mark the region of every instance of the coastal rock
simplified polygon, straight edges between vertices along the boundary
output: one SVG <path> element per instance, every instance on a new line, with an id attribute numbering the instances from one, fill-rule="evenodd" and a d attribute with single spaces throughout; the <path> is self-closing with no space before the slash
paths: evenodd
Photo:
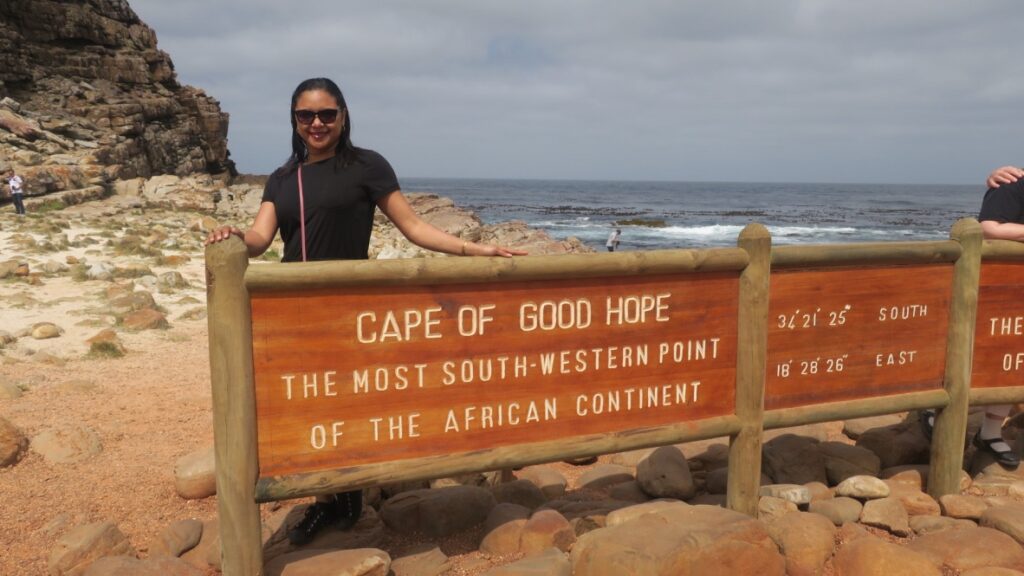
<path id="1" fill-rule="evenodd" d="M 388 576 L 391 564 L 391 557 L 381 549 L 365 549 L 347 550 L 305 550 L 280 556 L 265 565 L 266 576 L 314 576 L 326 574 L 343 574 L 355 576 Z"/>
<path id="2" fill-rule="evenodd" d="M 153 309 L 144 309 L 127 313 L 122 320 L 122 326 L 125 330 L 137 332 L 137 331 L 159 329 L 166 329 L 169 325 L 163 313 Z"/>
<path id="3" fill-rule="evenodd" d="M 898 499 L 890 497 L 868 500 L 864 505 L 859 522 L 865 525 L 884 529 L 898 536 L 905 536 L 910 535 L 909 516 Z"/>
<path id="4" fill-rule="evenodd" d="M 1016 570 L 1024 570 L 1024 549 L 1008 535 L 989 528 L 968 528 L 963 530 L 939 532 L 923 535 L 909 542 L 906 548 L 930 558 L 934 564 L 962 574 L 967 570 L 983 568 L 1004 568 Z"/>
<path id="5" fill-rule="evenodd" d="M 569 550 L 576 540 L 576 536 L 570 523 L 559 512 L 552 510 L 540 510 L 531 516 L 522 528 L 520 536 L 520 551 L 528 555 L 540 553 L 552 547 L 556 548 L 564 552 Z"/>
<path id="6" fill-rule="evenodd" d="M 10 466 L 18 462 L 28 446 L 28 440 L 18 428 L 2 417 L 0 417 L 0 468 Z"/>
<path id="7" fill-rule="evenodd" d="M 776 519 L 768 524 L 768 531 L 786 559 L 786 573 L 791 576 L 821 574 L 827 561 L 833 553 L 836 528 L 830 520 L 817 514 L 802 512 L 792 512 Z"/>
<path id="8" fill-rule="evenodd" d="M 199 499 L 214 495 L 216 491 L 216 479 L 214 446 L 190 453 L 178 459 L 174 468 L 175 488 L 178 495 L 185 499 Z"/>
<path id="9" fill-rule="evenodd" d="M 102 445 L 98 435 L 90 428 L 83 425 L 68 424 L 58 428 L 45 430 L 32 438 L 30 446 L 33 451 L 39 454 L 49 462 L 57 464 L 80 462 L 102 453 Z"/>
<path id="10" fill-rule="evenodd" d="M 520 505 L 532 510 L 540 506 L 548 500 L 541 488 L 528 480 L 524 479 L 514 480 L 515 481 L 501 483 L 491 488 L 492 493 L 496 501 L 500 503 L 506 502 Z"/>
<path id="11" fill-rule="evenodd" d="M 417 532 L 436 537 L 446 536 L 482 523 L 496 504 L 494 497 L 487 489 L 473 486 L 455 486 L 443 488 L 408 491 L 387 500 L 381 508 L 381 516 L 388 527 L 400 533 L 410 533 Z"/>
<path id="12" fill-rule="evenodd" d="M 860 517 L 863 508 L 863 504 L 857 500 L 847 497 L 839 497 L 828 500 L 815 501 L 810 503 L 809 508 L 810 512 L 822 515 L 832 521 L 834 525 L 841 526 L 847 523 L 852 523 L 857 521 Z"/>
<path id="13" fill-rule="evenodd" d="M 582 474 L 578 479 L 576 487 L 596 490 L 623 482 L 634 480 L 634 474 L 629 468 L 608 464 L 597 464 L 591 469 Z"/>
<path id="14" fill-rule="evenodd" d="M 691 472 L 686 459 L 681 450 L 674 446 L 664 446 L 655 450 L 638 464 L 636 471 L 636 481 L 644 492 L 653 497 L 686 500 L 696 495 L 696 489 Z"/>
<path id="15" fill-rule="evenodd" d="M 894 575 L 935 576 L 942 576 L 942 571 L 925 555 L 908 550 L 904 547 L 870 536 L 866 536 L 847 543 L 835 554 L 834 565 L 837 574 L 841 576 L 890 576 Z"/>
<path id="16" fill-rule="evenodd" d="M 809 437 L 792 434 L 784 434 L 765 443 L 763 447 L 762 459 L 764 472 L 777 484 L 802 484 L 813 481 L 826 482 L 827 478 L 825 458 L 818 448 L 819 441 Z"/>
<path id="17" fill-rule="evenodd" d="M 391 569 L 394 576 L 441 576 L 448 573 L 451 568 L 451 564 L 447 556 L 436 546 L 422 545 L 404 551 L 392 558 Z"/>
<path id="18" fill-rule="evenodd" d="M 885 482 L 872 476 L 853 476 L 840 483 L 836 488 L 836 495 L 862 499 L 884 498 L 890 496 L 891 490 Z"/>
<path id="19" fill-rule="evenodd" d="M 124 555 L 135 556 L 136 552 L 126 537 L 112 522 L 99 522 L 75 528 L 59 539 L 50 554 L 48 564 L 49 573 L 54 576 L 81 576 L 92 562 L 102 557 Z"/>
<path id="20" fill-rule="evenodd" d="M 548 500 L 552 500 L 562 497 L 565 493 L 567 485 L 567 479 L 559 472 L 549 467 L 543 466 L 534 466 L 526 469 L 518 473 L 519 478 L 526 480 L 537 486 Z"/>
<path id="21" fill-rule="evenodd" d="M 807 504 L 811 501 L 811 497 L 810 490 L 805 486 L 794 484 L 776 484 L 772 485 L 765 485 L 760 487 L 759 494 L 762 497 L 773 497 L 788 501 L 798 505 Z"/>
<path id="22" fill-rule="evenodd" d="M 495 555 L 513 554 L 519 551 L 520 539 L 523 528 L 530 517 L 530 510 L 522 506 L 508 503 L 499 503 L 490 511 L 484 525 L 484 536 L 479 546 L 479 550 L 488 554 Z"/>
<path id="23" fill-rule="evenodd" d="M 31 337 L 37 340 L 40 340 L 59 337 L 63 333 L 63 329 L 56 325 L 50 322 L 42 322 L 32 325 L 30 333 Z"/>
<path id="24" fill-rule="evenodd" d="M 196 546 L 201 540 L 203 525 L 201 521 L 192 519 L 175 522 L 163 530 L 149 550 L 149 556 L 156 556 L 164 555 L 178 557 Z"/>
<path id="25" fill-rule="evenodd" d="M 43 0 L 14 0 L 0 3 L 0 27 L 5 41 L 0 46 L 0 158 L 9 158 L 26 179 L 25 195 L 30 196 L 97 187 L 102 190 L 108 181 L 165 173 L 186 175 L 198 172 L 222 172 L 234 170 L 226 146 L 228 116 L 219 110 L 219 104 L 201 90 L 178 83 L 170 57 L 158 48 L 155 34 L 122 0 L 96 0 L 85 3 L 56 3 Z"/>
<path id="26" fill-rule="evenodd" d="M 574 576 L 609 576 L 617 574 L 672 574 L 678 576 L 696 576 L 702 574 L 757 574 L 765 576 L 782 576 L 785 572 L 785 561 L 762 523 L 740 513 L 709 506 L 689 506 L 645 514 L 631 521 L 586 533 L 574 545 L 571 554 Z"/>

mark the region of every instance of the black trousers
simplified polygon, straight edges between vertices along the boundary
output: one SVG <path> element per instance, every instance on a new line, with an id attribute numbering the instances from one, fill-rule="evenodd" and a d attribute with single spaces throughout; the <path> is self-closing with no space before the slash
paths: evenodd
<path id="1" fill-rule="evenodd" d="M 12 194 L 12 198 L 17 214 L 25 214 L 25 210 L 23 200 L 23 194 Z"/>

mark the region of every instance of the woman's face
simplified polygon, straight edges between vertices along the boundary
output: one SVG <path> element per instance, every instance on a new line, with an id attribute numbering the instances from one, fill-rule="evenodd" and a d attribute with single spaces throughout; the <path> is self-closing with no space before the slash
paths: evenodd
<path id="1" fill-rule="evenodd" d="M 341 133 L 346 119 L 345 111 L 341 110 L 333 122 L 325 123 L 319 114 L 313 118 L 311 124 L 304 124 L 297 119 L 296 124 L 297 132 L 307 146 L 308 154 L 307 162 L 315 162 L 333 156 L 340 140 Z M 327 92 L 322 90 L 310 90 L 300 94 L 293 111 L 305 111 L 320 112 L 326 110 L 338 110 L 338 104 L 335 98 Z"/>

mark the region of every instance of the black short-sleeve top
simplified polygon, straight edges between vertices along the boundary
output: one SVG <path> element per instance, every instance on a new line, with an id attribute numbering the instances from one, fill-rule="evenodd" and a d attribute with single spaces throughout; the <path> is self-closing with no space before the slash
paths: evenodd
<path id="1" fill-rule="evenodd" d="M 979 221 L 996 221 L 1002 223 L 1024 223 L 1024 178 L 1010 184 L 1003 184 L 997 188 L 991 188 L 986 192 L 979 215 Z"/>
<path id="2" fill-rule="evenodd" d="M 356 148 L 355 158 L 346 164 L 338 157 L 302 166 L 302 184 L 307 260 L 367 259 L 375 209 L 378 200 L 400 189 L 394 170 L 383 156 L 371 150 Z M 273 203 L 284 247 L 283 262 L 302 261 L 298 172 L 296 168 L 281 167 L 268 178 L 262 200 Z"/>

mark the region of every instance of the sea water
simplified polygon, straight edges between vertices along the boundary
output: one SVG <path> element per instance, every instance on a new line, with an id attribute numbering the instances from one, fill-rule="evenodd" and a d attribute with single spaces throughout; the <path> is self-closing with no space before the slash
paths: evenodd
<path id="1" fill-rule="evenodd" d="M 612 228 L 622 229 L 619 250 L 642 250 L 720 246 L 734 246 L 739 233 L 746 224 L 756 222 L 767 226 L 775 244 L 805 244 L 946 239 L 957 218 L 977 216 L 984 193 L 984 186 L 856 184 L 647 182 L 545 180 L 511 180 L 408 178 L 401 182 L 406 192 L 429 192 L 452 198 L 459 206 L 473 211 L 487 224 L 520 219 L 560 240 L 572 236 L 601 251 Z"/>

